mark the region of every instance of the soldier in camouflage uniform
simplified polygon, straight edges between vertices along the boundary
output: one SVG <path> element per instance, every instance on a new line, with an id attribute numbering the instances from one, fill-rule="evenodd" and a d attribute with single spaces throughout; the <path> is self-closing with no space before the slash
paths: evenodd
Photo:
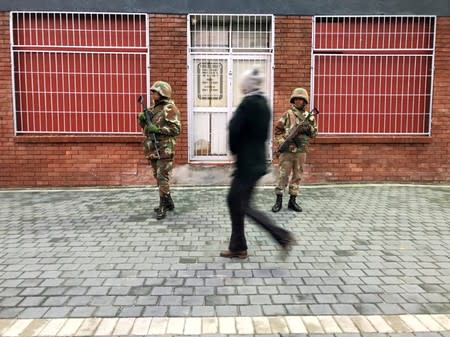
<path id="1" fill-rule="evenodd" d="M 305 111 L 305 107 L 309 101 L 308 92 L 302 88 L 294 89 L 290 99 L 291 108 L 284 113 L 275 126 L 275 143 L 281 147 L 292 128 L 300 124 L 302 125 L 298 134 L 294 141 L 290 143 L 287 151 L 279 155 L 279 179 L 275 190 L 276 196 L 276 201 L 272 209 L 273 212 L 278 212 L 282 207 L 282 196 L 285 189 L 289 182 L 289 178 L 292 172 L 292 177 L 290 181 L 289 188 L 290 200 L 289 198 L 288 208 L 297 212 L 301 212 L 302 208 L 297 204 L 296 200 L 299 190 L 299 186 L 303 173 L 303 168 L 306 158 L 309 140 L 317 135 L 317 125 L 314 116 Z"/>
<path id="2" fill-rule="evenodd" d="M 163 219 L 166 215 L 167 210 L 174 210 L 174 204 L 170 192 L 169 175 L 173 166 L 174 150 L 176 142 L 175 137 L 180 134 L 181 127 L 179 111 L 175 104 L 171 99 L 172 95 L 172 91 L 171 87 L 167 82 L 161 81 L 156 81 L 151 88 L 151 94 L 154 105 L 148 109 L 148 115 L 151 120 L 147 121 L 145 114 L 141 112 L 138 116 L 139 122 L 144 134 L 147 138 L 144 142 L 144 153 L 150 164 L 159 189 L 160 202 L 159 207 L 155 208 L 156 216 L 157 219 Z M 153 141 L 156 140 L 156 145 Z"/>

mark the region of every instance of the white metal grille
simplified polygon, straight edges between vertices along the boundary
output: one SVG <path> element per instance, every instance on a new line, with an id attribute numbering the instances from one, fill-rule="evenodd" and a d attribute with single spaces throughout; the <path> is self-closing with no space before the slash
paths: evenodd
<path id="1" fill-rule="evenodd" d="M 136 120 L 136 113 L 140 108 L 137 103 L 137 97 L 146 92 L 148 85 L 148 23 L 146 14 L 88 13 L 18 12 L 11 12 L 11 31 L 14 86 L 15 90 L 14 103 L 16 118 L 16 133 L 48 133 L 131 134 L 140 132 Z"/>
<path id="2" fill-rule="evenodd" d="M 338 17 L 318 16 L 313 19 L 312 79 L 313 78 L 311 103 L 320 109 L 321 113 L 318 118 L 319 130 L 320 134 L 356 134 L 429 135 L 430 131 L 435 29 L 435 16 L 397 16 L 393 17 L 377 16 L 350 16 Z"/>
<path id="3" fill-rule="evenodd" d="M 190 45 L 190 51 L 193 52 L 221 51 L 226 52 L 234 51 L 238 52 L 251 51 L 270 52 L 273 47 L 272 34 L 273 36 L 272 19 L 272 15 L 199 15 L 189 15 Z"/>
<path id="4" fill-rule="evenodd" d="M 241 74 L 254 65 L 258 66 L 265 75 L 264 89 L 270 99 L 272 90 L 273 47 L 273 17 L 269 15 L 201 15 L 193 14 L 188 17 L 189 42 L 188 46 L 189 56 L 189 95 L 189 158 L 193 160 L 208 161 L 226 161 L 230 160 L 227 144 L 227 125 L 232 113 L 240 102 L 242 95 L 240 87 Z"/>
<path id="5" fill-rule="evenodd" d="M 432 50 L 434 45 L 434 17 L 426 16 L 316 16 L 314 19 L 314 50 L 400 50 L 404 49 L 415 50 Z"/>

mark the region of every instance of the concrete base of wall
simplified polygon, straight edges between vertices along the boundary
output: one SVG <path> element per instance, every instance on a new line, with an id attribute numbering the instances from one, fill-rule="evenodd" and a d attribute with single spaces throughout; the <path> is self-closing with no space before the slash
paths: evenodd
<path id="1" fill-rule="evenodd" d="M 178 185 L 183 185 L 187 186 L 192 185 L 229 185 L 233 169 L 231 166 L 203 166 L 182 165 L 178 166 L 175 166 L 172 172 L 171 183 Z M 259 182 L 260 185 L 275 185 L 278 174 L 278 165 L 270 165 L 268 173 Z"/>

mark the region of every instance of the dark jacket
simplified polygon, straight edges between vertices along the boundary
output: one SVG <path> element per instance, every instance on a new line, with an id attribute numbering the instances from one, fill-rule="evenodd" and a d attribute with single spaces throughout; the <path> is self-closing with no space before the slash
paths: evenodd
<path id="1" fill-rule="evenodd" d="M 267 173 L 266 142 L 269 136 L 269 131 L 271 119 L 271 112 L 266 99 L 264 96 L 257 94 L 245 97 L 235 111 L 229 125 L 229 146 L 232 153 L 236 156 L 236 160 L 235 164 L 236 168 L 234 175 L 239 178 L 249 180 L 258 179 Z"/>

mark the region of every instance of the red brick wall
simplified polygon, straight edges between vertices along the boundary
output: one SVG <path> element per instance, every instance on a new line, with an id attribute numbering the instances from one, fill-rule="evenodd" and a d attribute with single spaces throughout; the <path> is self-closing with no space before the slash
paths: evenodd
<path id="1" fill-rule="evenodd" d="M 436 46 L 435 73 L 433 91 L 433 104 L 432 133 L 433 143 L 427 148 L 427 152 L 420 153 L 417 160 L 422 172 L 418 175 L 420 180 L 432 180 L 434 175 L 437 179 L 442 176 L 441 180 L 450 181 L 450 17 L 437 17 L 437 23 Z"/>
<path id="2" fill-rule="evenodd" d="M 142 154 L 141 137 L 37 136 L 14 136 L 10 58 L 9 23 L 9 14 L 0 12 L 0 187 L 69 186 L 91 186 L 138 185 L 149 184 L 152 180 L 149 168 Z M 436 55 L 434 87 L 432 137 L 424 139 L 417 138 L 373 137 L 342 138 L 318 137 L 312 145 L 307 161 L 305 183 L 371 181 L 450 182 L 450 114 L 449 110 L 450 62 L 450 18 L 439 18 L 437 22 Z M 186 17 L 182 15 L 150 15 L 151 81 L 165 80 L 172 84 L 175 102 L 182 113 L 183 132 L 178 140 L 176 164 L 183 164 L 188 162 L 187 113 L 187 67 L 186 52 L 187 42 Z M 310 76 L 311 17 L 276 16 L 274 98 L 275 120 L 287 108 L 290 94 L 293 88 L 301 85 L 309 90 Z"/>
<path id="3" fill-rule="evenodd" d="M 11 70 L 9 23 L 9 13 L 0 13 L 0 153 L 0 187 L 66 186 L 107 185 L 119 185 L 140 184 L 147 181 L 141 171 L 140 163 L 141 159 L 141 149 L 138 137 L 86 137 L 70 136 L 62 137 L 22 136 L 14 137 Z"/>
<path id="4" fill-rule="evenodd" d="M 7 13 L 0 13 L 0 186 L 7 186 L 10 184 L 13 167 L 12 157 L 14 153 L 14 143 L 11 136 L 13 133 L 12 103 L 11 90 L 12 85 L 11 80 L 10 54 L 9 49 L 9 17 Z"/>
<path id="5" fill-rule="evenodd" d="M 159 80 L 165 80 L 171 84 L 173 91 L 173 99 L 181 113 L 182 133 L 177 138 L 176 153 L 175 164 L 180 163 L 187 163 L 188 160 L 187 115 L 187 31 L 186 16 L 182 15 L 177 16 L 173 15 L 150 15 L 149 19 L 150 23 L 150 58 L 151 72 L 150 77 L 152 82 Z"/>
<path id="6" fill-rule="evenodd" d="M 141 143 L 143 137 L 135 136 L 126 137 L 116 136 L 111 137 L 99 136 L 14 136 L 10 58 L 9 13 L 0 13 L 0 153 L 0 187 L 68 186 L 103 186 L 148 184 L 153 181 L 150 169 L 143 156 Z M 187 162 L 187 139 L 186 128 L 187 122 L 186 77 L 186 16 L 150 15 L 151 81 L 165 80 L 172 84 L 176 103 L 182 112 L 183 133 L 178 138 L 177 156 L 175 163 Z"/>
<path id="7" fill-rule="evenodd" d="M 433 104 L 432 137 L 327 137 L 319 135 L 311 145 L 305 170 L 305 182 L 310 183 L 335 182 L 360 182 L 364 181 L 385 182 L 383 181 L 436 183 L 450 181 L 450 97 L 449 93 L 450 79 L 450 18 L 439 17 L 437 22 L 436 54 Z M 274 101 L 275 121 L 288 108 L 290 95 L 294 87 L 303 86 L 309 90 L 311 58 L 311 17 L 276 16 L 275 49 L 275 94 Z"/>

